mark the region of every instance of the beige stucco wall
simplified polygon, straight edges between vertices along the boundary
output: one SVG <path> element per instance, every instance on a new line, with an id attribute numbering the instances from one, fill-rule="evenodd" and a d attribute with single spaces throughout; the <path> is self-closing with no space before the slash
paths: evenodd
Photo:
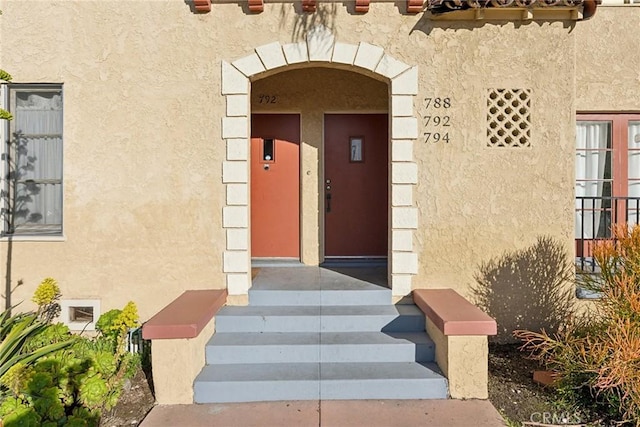
<path id="1" fill-rule="evenodd" d="M 3 15 L 0 20 L 3 68 L 10 70 L 16 82 L 64 82 L 64 242 L 13 242 L 13 280 L 24 279 L 25 285 L 16 291 L 13 300 L 28 299 L 34 287 L 43 277 L 52 276 L 59 280 L 65 298 L 101 298 L 104 311 L 134 300 L 139 306 L 141 317 L 145 319 L 187 289 L 224 287 L 220 265 L 224 235 L 220 226 L 224 193 L 220 191 L 222 148 L 215 143 L 220 133 L 220 115 L 224 108 L 219 99 L 219 62 L 208 54 L 217 43 L 212 37 L 197 38 L 190 29 L 202 18 L 190 14 L 184 2 L 58 2 L 31 4 L 5 1 L 0 4 Z M 0 256 L 4 262 L 8 244 L 1 243 Z"/>
<path id="2" fill-rule="evenodd" d="M 550 235 L 570 248 L 572 238 L 573 166 L 574 133 L 573 124 L 573 90 L 572 86 L 574 42 L 568 29 L 560 22 L 517 26 L 511 23 L 499 25 L 488 24 L 472 30 L 433 29 L 430 34 L 433 44 L 426 56 L 433 59 L 426 67 L 433 71 L 427 84 L 422 84 L 419 98 L 431 96 L 451 97 L 451 142 L 447 144 L 418 144 L 416 151 L 420 174 L 416 197 L 421 214 L 418 241 L 421 251 L 421 267 L 417 282 L 421 287 L 450 287 L 467 297 L 481 263 L 533 244 L 538 236 Z M 531 148 L 509 148 L 487 147 L 487 88 L 526 88 L 532 91 L 531 116 Z M 515 294 L 512 305 L 524 304 Z"/>
<path id="3" fill-rule="evenodd" d="M 603 6 L 599 7 L 596 16 L 591 20 L 582 23 L 575 28 L 576 44 L 576 110 L 583 112 L 640 112 L 640 46 L 633 36 L 640 26 L 640 6 L 609 7 Z"/>
<path id="4" fill-rule="evenodd" d="M 205 347 L 215 331 L 215 318 L 210 320 L 197 337 L 189 339 L 154 339 L 151 346 L 152 353 L 154 393 L 157 404 L 193 404 L 193 387 L 195 378 L 205 365 Z"/>
<path id="5" fill-rule="evenodd" d="M 488 343 L 487 336 L 467 336 L 445 335 L 432 321 L 426 319 L 426 331 L 435 344 L 435 359 L 438 366 L 448 380 L 449 394 L 453 399 L 488 399 Z"/>
<path id="6" fill-rule="evenodd" d="M 14 300 L 25 299 L 44 276 L 57 277 L 65 297 L 86 298 L 101 297 L 104 310 L 135 300 L 144 320 L 186 289 L 225 287 L 222 263 L 225 239 L 221 216 L 226 194 L 221 179 L 225 148 L 220 129 L 226 106 L 221 91 L 221 61 L 233 61 L 270 42 L 288 43 L 303 40 L 306 31 L 319 23 L 328 27 L 340 43 L 369 43 L 384 48 L 385 53 L 418 69 L 419 94 L 413 99 L 420 134 L 438 129 L 424 127 L 423 116 L 434 113 L 423 105 L 426 97 L 450 97 L 450 143 L 415 142 L 413 155 L 418 167 L 418 182 L 412 196 L 418 211 L 418 228 L 412 243 L 420 261 L 412 287 L 452 287 L 467 297 L 481 263 L 535 243 L 537 236 L 549 235 L 571 249 L 573 228 L 574 63 L 576 33 L 567 22 L 491 23 L 434 23 L 419 15 L 402 15 L 393 3 L 372 3 L 369 14 L 353 15 L 340 3 L 321 4 L 317 15 L 298 14 L 292 4 L 267 3 L 263 13 L 249 16 L 236 4 L 214 4 L 211 14 L 193 15 L 183 0 L 114 2 L 59 1 L 32 6 L 22 1 L 0 1 L 0 59 L 2 67 L 11 71 L 17 82 L 64 82 L 65 119 L 65 169 L 64 242 L 13 242 L 12 279 L 24 279 L 26 284 L 15 292 Z M 299 98 L 276 108 L 308 113 L 309 121 L 303 125 L 303 171 L 317 164 L 321 112 L 362 108 L 378 111 L 388 109 L 388 100 L 381 96 L 387 84 L 328 70 L 305 71 L 308 80 L 283 74 L 255 81 L 252 92 L 277 90 Z M 527 89 L 532 90 L 531 122 L 532 148 L 487 148 L 486 98 L 488 88 Z M 310 263 L 317 261 L 320 227 L 311 220 L 303 231 L 303 258 Z M 350 81 L 367 89 L 367 97 L 331 96 L 325 79 L 332 79 L 347 92 Z M 317 193 L 304 194 L 303 209 L 317 209 Z M 308 186 L 318 188 L 317 176 L 311 175 Z M 5 259 L 7 243 L 1 243 L 0 256 Z"/>

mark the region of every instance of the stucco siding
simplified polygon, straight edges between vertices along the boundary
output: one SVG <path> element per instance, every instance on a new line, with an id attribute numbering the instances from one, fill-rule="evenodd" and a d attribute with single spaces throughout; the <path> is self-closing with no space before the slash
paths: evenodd
<path id="1" fill-rule="evenodd" d="M 423 66 L 428 69 L 418 97 L 452 97 L 450 144 L 418 142 L 416 152 L 420 173 L 416 197 L 421 214 L 418 244 L 421 249 L 419 287 L 451 287 L 467 297 L 481 263 L 531 245 L 540 235 L 550 235 L 570 249 L 573 229 L 573 154 L 574 144 L 573 111 L 574 98 L 572 82 L 574 45 L 573 37 L 561 22 L 550 24 L 487 24 L 471 29 L 432 29 L 430 35 L 434 51 L 431 61 Z M 489 88 L 531 89 L 531 147 L 488 147 L 487 99 Z M 435 110 L 422 107 L 418 116 L 435 114 Z M 431 126 L 420 131 L 445 131 Z"/>
<path id="2" fill-rule="evenodd" d="M 467 297 L 483 262 L 532 245 L 539 236 L 551 236 L 573 254 L 574 118 L 576 109 L 632 108 L 631 91 L 639 92 L 640 78 L 622 69 L 640 70 L 637 56 L 621 61 L 615 90 L 608 93 L 606 64 L 612 63 L 613 50 L 599 31 L 622 38 L 640 24 L 640 9 L 634 9 L 626 27 L 614 26 L 624 11 L 604 8 L 589 22 L 432 22 L 421 15 L 403 15 L 394 3 L 373 3 L 368 14 L 354 15 L 341 3 L 321 3 L 315 15 L 302 14 L 290 3 L 267 3 L 262 14 L 247 14 L 239 4 L 214 4 L 210 14 L 194 15 L 183 0 L 110 2 L 58 1 L 32 3 L 0 0 L 0 65 L 12 73 L 16 82 L 53 82 L 64 83 L 64 240 L 43 242 L 14 241 L 11 246 L 11 279 L 26 282 L 13 293 L 13 301 L 26 300 L 42 277 L 55 276 L 66 298 L 100 298 L 105 310 L 135 300 L 144 320 L 187 289 L 224 288 L 223 253 L 227 248 L 222 215 L 226 200 L 221 167 L 227 156 L 222 124 L 229 107 L 221 89 L 221 62 L 259 70 L 264 64 L 251 56 L 259 46 L 304 42 L 307 31 L 322 24 L 344 48 L 341 54 L 347 58 L 352 45 L 417 67 L 418 95 L 411 97 L 413 112 L 406 121 L 418 119 L 418 136 L 412 148 L 395 154 L 417 164 L 417 185 L 399 201 L 418 210 L 417 231 L 402 247 L 413 247 L 419 262 L 412 288 L 452 287 Z M 300 112 L 302 116 L 302 261 L 316 265 L 322 258 L 321 176 L 322 116 L 324 112 L 391 111 L 389 80 L 382 75 L 336 61 L 281 67 L 251 74 L 251 112 Z M 524 89 L 530 93 L 530 147 L 488 147 L 487 98 L 491 89 Z M 427 108 L 427 98 L 449 98 L 450 108 Z M 426 116 L 447 116 L 449 126 L 426 124 Z M 278 95 L 276 105 L 261 105 L 259 94 Z M 620 52 L 632 50 L 632 37 L 614 46 Z M 7 259 L 8 242 L 0 242 L 1 261 Z M 434 143 L 434 133 L 449 137 Z M 403 98 L 395 107 L 408 109 Z M 280 63 L 277 51 L 270 64 Z M 261 54 L 273 55 L 266 46 Z"/>
<path id="3" fill-rule="evenodd" d="M 581 112 L 640 112 L 640 46 L 634 36 L 640 26 L 640 7 L 636 6 L 626 7 L 599 7 L 597 14 L 593 19 L 580 24 L 574 29 L 576 40 L 576 109 Z"/>
<path id="4" fill-rule="evenodd" d="M 220 117 L 225 113 L 220 94 L 219 58 L 210 55 L 213 38 L 195 44 L 191 27 L 202 19 L 188 12 L 184 2 L 63 2 L 39 3 L 37 7 L 20 2 L 1 3 L 2 67 L 11 71 L 16 82 L 59 82 L 64 84 L 64 242 L 12 242 L 12 278 L 26 283 L 14 292 L 13 302 L 27 300 L 40 279 L 51 275 L 59 281 L 64 298 L 101 298 L 105 311 L 134 299 L 144 320 L 187 289 L 223 288 L 224 282 L 220 266 L 225 237 L 220 225 L 224 194 L 220 180 L 224 146 L 220 140 Z M 3 262 L 6 258 L 7 243 L 1 243 Z"/>

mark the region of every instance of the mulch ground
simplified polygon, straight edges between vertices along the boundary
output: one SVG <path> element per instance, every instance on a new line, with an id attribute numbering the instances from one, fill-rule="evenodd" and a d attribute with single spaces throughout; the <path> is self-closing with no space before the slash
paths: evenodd
<path id="1" fill-rule="evenodd" d="M 100 427 L 114 427 L 135 426 L 139 425 L 154 405 L 155 401 L 150 384 L 143 370 L 139 369 L 135 376 L 131 380 L 127 380 L 118 404 L 111 410 L 103 413 L 100 423 Z"/>

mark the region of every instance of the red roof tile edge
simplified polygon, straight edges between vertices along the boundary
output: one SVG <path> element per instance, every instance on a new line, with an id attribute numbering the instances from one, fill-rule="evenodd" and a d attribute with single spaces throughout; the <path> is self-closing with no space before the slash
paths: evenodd
<path id="1" fill-rule="evenodd" d="M 193 0 L 194 8 L 197 13 L 207 13 L 211 11 L 211 0 Z"/>
<path id="2" fill-rule="evenodd" d="M 365 13 L 369 12 L 370 0 L 356 0 L 355 3 L 355 12 L 358 13 Z"/>
<path id="3" fill-rule="evenodd" d="M 416 14 L 422 12 L 423 10 L 424 5 L 423 4 L 423 0 L 406 0 L 406 9 L 407 13 L 412 14 Z"/>
<path id="4" fill-rule="evenodd" d="M 185 292 L 161 310 L 143 325 L 143 339 L 173 339 L 196 338 L 227 300 L 227 289 L 221 290 L 190 290 Z"/>
<path id="5" fill-rule="evenodd" d="M 415 303 L 436 326 L 447 336 L 454 335 L 497 335 L 497 326 L 496 321 L 452 289 L 418 289 L 413 291 L 413 299 Z"/>

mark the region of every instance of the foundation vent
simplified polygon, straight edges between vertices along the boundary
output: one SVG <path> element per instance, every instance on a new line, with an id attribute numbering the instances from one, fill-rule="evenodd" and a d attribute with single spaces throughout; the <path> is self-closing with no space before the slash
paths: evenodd
<path id="1" fill-rule="evenodd" d="M 511 147 L 515 148 L 531 146 L 530 130 L 531 126 L 530 114 L 531 100 L 531 89 L 489 89 L 487 100 L 487 147 Z"/>
<path id="2" fill-rule="evenodd" d="M 101 314 L 101 301 L 98 299 L 90 299 L 86 300 L 75 299 L 71 300 L 60 300 L 60 321 L 64 324 L 68 326 L 71 331 L 91 331 L 95 330 L 95 324 Z"/>

